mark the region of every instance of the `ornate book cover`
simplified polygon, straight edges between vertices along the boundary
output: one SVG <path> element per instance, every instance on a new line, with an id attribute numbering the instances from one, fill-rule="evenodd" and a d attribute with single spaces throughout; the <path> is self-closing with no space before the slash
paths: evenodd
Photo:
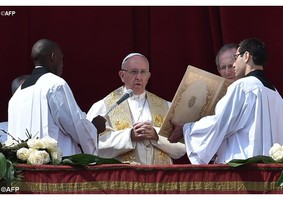
<path id="1" fill-rule="evenodd" d="M 169 109 L 166 115 L 163 123 L 159 132 L 159 134 L 168 138 L 173 130 L 172 124 L 170 123 L 171 119 L 183 124 L 190 122 L 196 121 L 205 116 L 212 115 L 217 102 L 226 94 L 227 88 L 231 83 L 230 81 L 222 77 L 203 70 L 190 65 L 189 65 L 173 98 L 171 107 Z"/>

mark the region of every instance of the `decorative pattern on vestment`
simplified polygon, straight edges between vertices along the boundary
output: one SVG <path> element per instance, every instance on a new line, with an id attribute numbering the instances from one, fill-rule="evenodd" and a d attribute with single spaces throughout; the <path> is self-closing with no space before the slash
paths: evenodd
<path id="1" fill-rule="evenodd" d="M 128 128 L 132 128 L 133 122 L 131 112 L 129 106 L 128 101 L 124 101 L 111 112 L 109 114 L 107 119 L 109 124 L 115 131 L 122 130 Z M 163 99 L 150 92 L 146 92 L 147 99 L 151 113 L 153 126 L 157 127 L 161 127 L 165 116 L 169 108 L 166 100 Z M 111 106 L 115 104 L 119 98 L 123 95 L 124 91 L 123 92 L 123 87 L 120 87 L 107 96 L 104 100 L 106 106 L 106 110 L 109 110 Z M 165 153 L 161 151 L 157 148 L 153 146 L 154 150 L 154 164 L 171 164 L 172 162 L 171 158 Z M 131 163 L 135 161 L 134 151 L 131 151 L 121 155 L 121 162 L 127 162 Z"/>
<path id="2" fill-rule="evenodd" d="M 111 127 L 115 130 L 122 130 L 127 128 L 131 128 L 133 123 L 129 106 L 127 101 L 124 101 L 118 106 L 108 114 L 108 122 Z M 123 94 L 123 87 L 120 87 L 108 95 L 104 100 L 106 106 L 106 110 L 109 110 L 112 105 L 114 105 Z"/>
<path id="3" fill-rule="evenodd" d="M 172 164 L 172 161 L 170 157 L 165 153 L 157 148 L 155 148 L 154 155 L 155 153 L 154 162 L 153 164 L 157 164 L 155 165 L 162 164 Z"/>

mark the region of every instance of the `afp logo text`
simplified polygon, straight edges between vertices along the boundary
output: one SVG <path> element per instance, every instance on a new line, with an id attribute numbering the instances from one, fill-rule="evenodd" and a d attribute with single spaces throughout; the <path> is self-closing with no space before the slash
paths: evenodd
<path id="1" fill-rule="evenodd" d="M 16 11 L 2 11 L 0 12 L 1 16 L 14 16 L 16 13 Z"/>

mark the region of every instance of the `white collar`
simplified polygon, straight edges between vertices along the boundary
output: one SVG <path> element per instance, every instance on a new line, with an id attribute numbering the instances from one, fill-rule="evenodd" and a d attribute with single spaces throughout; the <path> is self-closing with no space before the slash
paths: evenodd
<path id="1" fill-rule="evenodd" d="M 35 68 L 42 68 L 44 66 L 35 66 Z"/>
<path id="2" fill-rule="evenodd" d="M 139 101 L 142 100 L 144 100 L 146 97 L 146 92 L 145 90 L 142 94 L 138 95 L 134 95 L 128 99 Z M 127 90 L 126 87 L 124 87 L 123 90 L 124 94 Z"/>
<path id="3" fill-rule="evenodd" d="M 146 92 L 143 93 L 139 95 L 134 95 L 130 98 L 133 100 L 144 100 L 146 95 Z"/>

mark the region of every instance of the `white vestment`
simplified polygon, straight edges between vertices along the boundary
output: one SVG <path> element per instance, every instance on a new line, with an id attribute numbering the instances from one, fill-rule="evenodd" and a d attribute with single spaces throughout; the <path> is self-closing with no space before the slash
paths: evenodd
<path id="1" fill-rule="evenodd" d="M 122 124 L 123 117 L 119 118 L 116 120 L 121 122 L 119 130 L 114 130 L 113 127 L 107 127 L 107 131 L 100 135 L 99 144 L 99 156 L 107 158 L 115 158 L 123 162 L 129 162 L 135 164 L 144 164 L 148 165 L 155 164 L 173 164 L 172 158 L 175 159 L 182 157 L 186 152 L 184 144 L 180 143 L 171 143 L 164 137 L 159 135 L 159 140 L 157 141 L 150 140 L 138 141 L 131 141 L 131 128 L 135 122 L 149 121 L 153 124 L 152 114 L 152 110 L 150 111 L 148 99 L 145 92 L 139 96 L 135 95 L 131 97 L 127 100 L 122 103 L 111 112 L 117 111 L 118 114 L 120 106 L 124 106 L 128 108 L 130 112 L 124 114 L 130 116 L 131 120 L 131 124 L 126 123 Z M 105 103 L 105 99 L 103 99 L 93 104 L 93 105 L 87 114 L 87 117 L 90 121 L 95 115 L 106 113 L 107 109 Z M 167 110 L 171 104 L 171 103 L 166 101 L 166 104 Z M 160 127 L 154 127 L 158 134 Z M 163 121 L 164 116 L 160 116 L 161 120 L 159 121 Z M 167 155 L 165 159 L 163 154 Z M 127 153 L 131 152 L 131 155 L 127 154 Z M 156 155 L 156 153 L 159 149 L 159 151 Z"/>
<path id="2" fill-rule="evenodd" d="M 84 152 L 84 153 L 97 154 L 97 131 L 94 125 L 90 121 L 86 119 L 86 113 L 82 112 L 76 102 L 70 88 L 64 79 L 51 73 L 46 73 L 39 78 L 35 84 L 26 88 L 22 89 L 19 87 L 9 102 L 8 113 L 8 132 L 14 136 L 17 139 L 25 140 L 27 137 L 25 133 L 27 131 L 34 136 L 41 138 L 46 136 L 50 136 L 58 141 L 58 146 L 61 150 L 64 157 L 65 156 L 82 153 L 77 144 L 80 144 Z"/>
<path id="3" fill-rule="evenodd" d="M 264 155 L 269 156 L 269 151 L 275 142 L 283 145 L 283 100 L 279 93 L 264 86 L 259 79 L 253 76 L 249 76 L 237 80 L 228 87 L 227 94 L 217 103 L 214 115 L 205 117 L 194 123 L 188 123 L 184 125 L 183 130 L 184 137 L 187 150 L 187 154 L 192 164 L 206 164 L 216 155 L 215 163 L 226 163 L 233 159 L 246 159 L 258 155 Z"/>

